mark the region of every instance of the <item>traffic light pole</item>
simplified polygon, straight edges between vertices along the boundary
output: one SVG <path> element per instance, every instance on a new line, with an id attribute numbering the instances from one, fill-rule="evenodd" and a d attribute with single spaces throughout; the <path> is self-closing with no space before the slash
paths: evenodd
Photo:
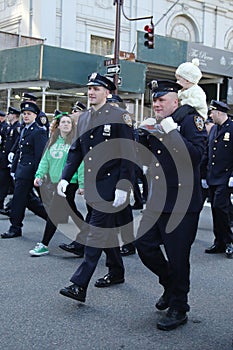
<path id="1" fill-rule="evenodd" d="M 113 5 L 116 5 L 116 13 L 115 32 L 114 52 L 114 63 L 116 66 L 119 65 L 119 61 L 120 41 L 120 36 L 121 16 L 121 9 L 125 18 L 130 21 L 142 20 L 149 19 L 152 21 L 153 16 L 140 17 L 136 18 L 130 18 L 125 15 L 123 8 L 123 1 L 125 0 L 114 0 Z M 115 94 L 118 94 L 118 80 L 119 76 L 118 73 L 115 73 L 114 76 L 114 82 L 116 86 Z"/>
<path id="2" fill-rule="evenodd" d="M 123 4 L 123 0 L 114 0 L 114 5 L 116 5 L 116 13 L 115 32 L 114 53 L 114 63 L 116 66 L 119 64 L 119 60 L 120 42 L 120 32 L 121 14 L 121 7 Z M 116 87 L 115 94 L 118 94 L 118 73 L 115 73 L 114 76 L 114 82 Z"/>

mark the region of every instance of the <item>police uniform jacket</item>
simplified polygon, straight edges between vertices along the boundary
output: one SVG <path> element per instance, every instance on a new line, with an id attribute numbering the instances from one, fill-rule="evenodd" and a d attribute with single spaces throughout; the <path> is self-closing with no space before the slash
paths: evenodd
<path id="1" fill-rule="evenodd" d="M 80 116 L 77 127 L 77 138 L 70 148 L 66 164 L 61 177 L 69 182 L 84 158 L 84 177 L 85 197 L 88 202 L 99 202 L 104 200 L 113 201 L 116 187 L 126 191 L 130 191 L 130 186 L 129 182 L 133 183 L 134 171 L 134 139 L 131 118 L 125 110 L 107 103 L 96 112 L 92 107 Z M 121 180 L 129 180 L 126 182 L 117 183 Z M 127 160 L 131 158 L 132 162 Z"/>
<path id="2" fill-rule="evenodd" d="M 13 149 L 15 144 L 18 144 L 19 140 L 19 136 L 21 131 L 21 123 L 18 121 L 16 121 L 16 122 L 9 126 L 8 130 L 7 128 L 6 143 L 6 150 L 7 156 Z"/>
<path id="3" fill-rule="evenodd" d="M 13 173 L 15 173 L 15 179 L 20 178 L 24 179 L 33 180 L 38 166 L 44 149 L 48 140 L 46 131 L 42 128 L 35 122 L 30 125 L 28 129 L 25 127 L 22 131 L 20 137 L 18 148 L 15 155 L 12 166 L 11 171 Z"/>
<path id="4" fill-rule="evenodd" d="M 144 164 L 149 166 L 149 176 L 150 180 L 147 207 L 155 211 L 171 213 L 172 211 L 177 213 L 186 212 L 200 212 L 202 200 L 200 181 L 200 163 L 205 147 L 205 142 L 207 135 L 202 117 L 199 116 L 194 108 L 188 105 L 185 105 L 178 108 L 172 115 L 173 120 L 178 124 L 178 128 L 167 134 L 163 132 L 160 126 L 153 131 L 149 128 L 140 127 L 139 133 L 140 142 L 149 149 L 154 156 L 148 155 L 144 159 Z"/>
<path id="5" fill-rule="evenodd" d="M 206 155 L 207 161 L 207 176 L 206 178 L 208 185 L 219 185 L 228 184 L 229 179 L 233 172 L 233 121 L 229 118 L 219 128 L 218 125 L 215 125 L 211 128 L 208 140 L 208 145 Z"/>
<path id="6" fill-rule="evenodd" d="M 6 144 L 8 131 L 10 128 L 9 124 L 5 121 L 4 121 L 0 123 L 0 134 L 1 138 L 0 151 L 0 169 L 2 169 L 7 168 L 8 164 L 7 157 L 6 148 Z"/>

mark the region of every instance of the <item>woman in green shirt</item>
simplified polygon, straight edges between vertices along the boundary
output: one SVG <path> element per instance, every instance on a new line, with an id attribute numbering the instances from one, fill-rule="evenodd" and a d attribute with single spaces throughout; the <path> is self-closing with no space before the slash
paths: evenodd
<path id="1" fill-rule="evenodd" d="M 64 112 L 57 115 L 52 123 L 50 128 L 51 134 L 46 150 L 39 164 L 35 177 L 34 184 L 36 187 L 40 186 L 45 177 L 49 177 L 51 183 L 49 184 L 50 190 L 52 187 L 52 195 L 51 200 L 48 206 L 48 216 L 42 240 L 41 242 L 36 244 L 35 248 L 29 251 L 30 255 L 35 256 L 45 255 L 49 253 L 48 245 L 54 234 L 59 223 L 62 223 L 67 221 L 69 214 L 81 231 L 81 229 L 84 219 L 81 213 L 77 209 L 75 202 L 75 194 L 78 189 L 82 192 L 84 185 L 84 174 L 83 163 L 82 163 L 70 182 L 66 191 L 66 198 L 59 196 L 56 191 L 57 185 L 60 179 L 63 168 L 67 158 L 68 152 L 75 134 L 75 125 L 72 117 L 65 112 Z M 43 201 L 43 190 L 41 196 Z"/>

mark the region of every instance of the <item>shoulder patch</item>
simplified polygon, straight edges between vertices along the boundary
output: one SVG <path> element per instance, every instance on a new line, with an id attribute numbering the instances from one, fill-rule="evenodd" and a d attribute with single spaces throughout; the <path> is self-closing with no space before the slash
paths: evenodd
<path id="1" fill-rule="evenodd" d="M 124 121 L 128 126 L 132 127 L 133 124 L 132 119 L 129 114 L 123 114 L 122 117 Z"/>
<path id="2" fill-rule="evenodd" d="M 47 118 L 45 116 L 41 116 L 40 119 L 41 124 L 44 125 L 47 123 Z"/>
<path id="3" fill-rule="evenodd" d="M 198 130 L 201 131 L 204 129 L 204 121 L 202 117 L 200 116 L 194 116 L 194 122 Z"/>

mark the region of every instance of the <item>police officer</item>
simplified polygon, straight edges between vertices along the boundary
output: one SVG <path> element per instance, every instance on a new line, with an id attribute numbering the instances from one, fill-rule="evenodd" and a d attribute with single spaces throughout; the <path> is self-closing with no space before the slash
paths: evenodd
<path id="1" fill-rule="evenodd" d="M 9 107 L 7 116 L 9 124 L 7 126 L 4 140 L 0 146 L 1 161 L 0 170 L 0 202 L 1 204 L 9 193 L 11 188 L 13 192 L 13 180 L 10 174 L 10 169 L 14 154 L 15 153 L 11 152 L 15 144 L 19 141 L 20 127 L 19 117 L 21 112 L 17 108 Z M 0 214 L 5 215 L 9 215 L 9 208 L 9 203 L 5 209 L 2 205 L 0 210 Z"/>
<path id="2" fill-rule="evenodd" d="M 135 241 L 134 232 L 133 217 L 132 208 L 130 204 L 119 214 L 118 219 L 118 223 L 121 228 L 120 229 L 121 237 L 124 244 L 120 247 L 120 252 L 122 256 L 127 256 L 132 255 L 136 253 L 135 247 L 133 242 Z M 121 108 L 126 109 L 126 106 L 124 102 L 120 96 L 115 94 L 109 94 L 107 98 L 107 102 L 114 106 Z M 125 227 L 125 223 L 126 223 L 129 222 L 131 223 Z M 136 180 L 136 172 L 135 174 L 135 179 L 134 184 Z"/>
<path id="3" fill-rule="evenodd" d="M 208 185 L 209 187 L 209 195 L 211 206 L 213 221 L 214 244 L 205 250 L 205 253 L 211 254 L 224 252 L 228 258 L 232 258 L 233 254 L 233 236 L 230 225 L 230 202 L 231 190 L 229 187 L 233 188 L 233 122 L 228 116 L 229 106 L 221 101 L 212 100 L 209 107 L 210 112 L 210 116 L 215 124 L 211 129 L 209 134 L 207 150 L 203 162 L 207 165 L 206 179 L 202 179 L 203 186 Z"/>
<path id="4" fill-rule="evenodd" d="M 107 255 L 107 262 L 110 273 L 95 282 L 95 287 L 106 287 L 115 284 L 124 282 L 124 268 L 116 233 L 117 219 L 118 211 L 122 210 L 129 204 L 130 184 L 133 172 L 133 164 L 127 160 L 127 155 L 133 157 L 133 138 L 132 121 L 127 111 L 115 107 L 105 102 L 110 91 L 115 90 L 115 84 L 105 77 L 97 73 L 92 73 L 88 78 L 88 96 L 91 107 L 80 116 L 77 127 L 77 139 L 70 148 L 66 164 L 62 175 L 62 179 L 58 185 L 58 193 L 63 196 L 67 186 L 73 174 L 84 158 L 85 168 L 84 180 L 85 192 L 85 198 L 88 204 L 92 207 L 88 233 L 85 242 L 85 259 L 71 278 L 71 285 L 60 290 L 60 294 L 84 302 L 86 297 L 86 291 L 90 280 L 94 272 L 103 249 Z"/>
<path id="5" fill-rule="evenodd" d="M 23 114 L 23 121 L 25 126 L 21 132 L 20 136 L 19 145 L 12 164 L 11 173 L 15 180 L 15 185 L 10 216 L 10 220 L 11 224 L 9 230 L 1 235 L 2 238 L 14 238 L 22 235 L 22 228 L 26 207 L 37 215 L 46 220 L 47 218 L 47 214 L 39 197 L 32 194 L 35 173 L 39 163 L 47 141 L 47 132 L 36 123 L 35 120 L 40 111 L 37 105 L 34 103 L 25 101 L 21 103 L 20 107 Z"/>
<path id="6" fill-rule="evenodd" d="M 175 328 L 187 322 L 187 311 L 189 311 L 188 296 L 190 281 L 190 249 L 196 235 L 198 224 L 199 215 L 202 205 L 200 173 L 200 163 L 204 149 L 207 136 L 204 125 L 204 120 L 199 116 L 194 108 L 188 105 L 178 107 L 178 92 L 180 85 L 171 81 L 163 80 L 157 80 L 153 87 L 153 106 L 155 117 L 144 121 L 140 126 L 142 133 L 140 137 L 142 143 L 149 149 L 144 158 L 149 168 L 150 189 L 146 206 L 137 233 L 136 247 L 140 258 L 146 267 L 159 277 L 159 282 L 164 288 L 164 293 L 156 304 L 156 308 L 160 310 L 168 309 L 167 313 L 157 323 L 157 328 L 167 331 Z M 163 243 L 166 253 L 167 259 L 159 246 Z"/>
<path id="7" fill-rule="evenodd" d="M 4 200 L 6 196 L 5 194 L 4 185 L 5 187 L 4 180 L 6 176 L 7 175 L 5 174 L 9 172 L 9 170 L 7 167 L 8 164 L 6 152 L 6 138 L 7 132 L 9 128 L 9 124 L 6 121 L 6 113 L 2 111 L 0 111 L 0 209 L 3 209 L 4 205 Z"/>
<path id="8" fill-rule="evenodd" d="M 49 127 L 50 125 L 48 119 L 46 115 L 43 111 L 40 110 L 36 118 L 36 121 L 38 125 L 42 127 L 46 130 L 48 135 L 49 135 Z M 30 93 L 23 93 L 22 97 L 24 102 L 25 101 L 31 102 L 36 104 L 37 99 L 38 99 L 34 94 Z"/>

